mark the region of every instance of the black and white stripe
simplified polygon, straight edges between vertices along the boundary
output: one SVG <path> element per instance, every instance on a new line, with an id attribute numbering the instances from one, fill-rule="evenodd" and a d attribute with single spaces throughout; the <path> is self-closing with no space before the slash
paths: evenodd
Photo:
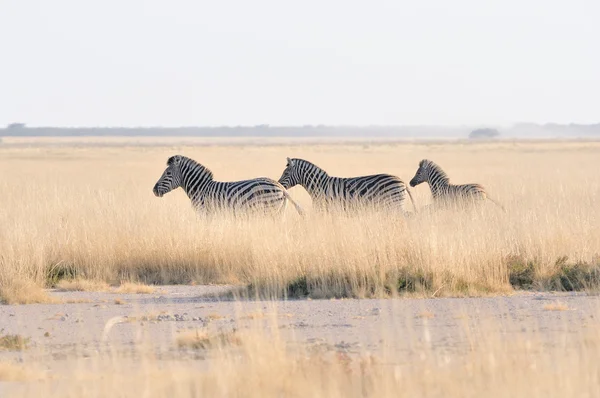
<path id="1" fill-rule="evenodd" d="M 209 214 L 216 211 L 223 210 L 231 211 L 235 214 L 241 214 L 253 211 L 274 214 L 281 213 L 285 208 L 289 199 L 301 215 L 303 212 L 299 205 L 293 201 L 284 187 L 274 180 L 267 178 L 258 178 L 249 180 L 230 182 L 219 182 L 214 180 L 212 172 L 204 166 L 185 156 L 177 155 L 169 158 L 167 162 L 167 168 L 153 188 L 154 194 L 159 197 L 179 187 L 183 188 L 195 208 Z"/>
<path id="2" fill-rule="evenodd" d="M 278 182 L 286 189 L 299 185 L 303 186 L 312 198 L 313 204 L 317 209 L 326 209 L 336 205 L 344 209 L 366 205 L 376 208 L 399 208 L 406 214 L 404 207 L 407 192 L 416 210 L 412 196 L 405 184 L 399 177 L 387 174 L 381 174 L 349 178 L 331 177 L 322 169 L 310 162 L 302 159 L 293 159 L 287 158 L 287 166 Z"/>
<path id="3" fill-rule="evenodd" d="M 419 167 L 409 186 L 414 187 L 424 182 L 428 183 L 430 187 L 434 204 L 438 205 L 443 204 L 456 204 L 460 202 L 464 203 L 465 200 L 476 201 L 488 199 L 504 210 L 502 206 L 489 197 L 485 189 L 482 185 L 474 183 L 470 184 L 456 185 L 450 184 L 449 178 L 439 165 L 427 159 L 423 159 L 419 164 Z"/>

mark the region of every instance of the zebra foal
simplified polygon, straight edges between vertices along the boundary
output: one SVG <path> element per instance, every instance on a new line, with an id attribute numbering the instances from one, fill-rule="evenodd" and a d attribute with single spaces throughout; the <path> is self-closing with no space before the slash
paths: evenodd
<path id="1" fill-rule="evenodd" d="M 426 181 L 430 187 L 434 204 L 441 205 L 465 203 L 469 201 L 473 202 L 480 201 L 487 199 L 505 211 L 504 207 L 489 197 L 485 189 L 482 185 L 474 183 L 470 184 L 456 185 L 450 184 L 449 178 L 439 165 L 428 159 L 424 159 L 419 162 L 419 167 L 415 175 L 409 183 L 412 188 Z"/>
<path id="2" fill-rule="evenodd" d="M 287 165 L 279 181 L 286 190 L 298 185 L 304 187 L 311 197 L 314 205 L 317 209 L 324 210 L 331 209 L 334 205 L 346 209 L 368 205 L 374 208 L 399 208 L 405 216 L 409 214 L 404 208 L 406 193 L 410 198 L 416 213 L 416 207 L 411 194 L 403 181 L 398 177 L 387 174 L 380 174 L 348 178 L 332 177 L 325 171 L 309 161 L 297 158 L 291 159 L 287 157 Z"/>
<path id="3" fill-rule="evenodd" d="M 176 154 L 168 159 L 166 169 L 153 188 L 153 192 L 158 198 L 175 189 L 181 187 L 186 193 L 196 210 L 205 212 L 209 214 L 221 210 L 231 211 L 235 214 L 241 214 L 255 212 L 272 215 L 282 213 L 286 206 L 288 200 L 293 204 L 299 214 L 303 215 L 303 210 L 290 196 L 284 187 L 276 181 L 264 177 L 248 180 L 229 182 L 219 182 L 214 180 L 212 172 L 206 167 L 190 158 Z"/>

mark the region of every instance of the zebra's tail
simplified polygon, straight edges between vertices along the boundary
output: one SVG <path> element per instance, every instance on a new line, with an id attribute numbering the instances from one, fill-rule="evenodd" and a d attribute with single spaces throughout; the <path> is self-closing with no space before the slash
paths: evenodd
<path id="1" fill-rule="evenodd" d="M 284 197 L 292 203 L 299 214 L 299 215 L 304 216 L 305 214 L 305 213 L 301 206 L 295 201 L 292 198 L 287 191 L 288 190 L 283 189 Z"/>
<path id="2" fill-rule="evenodd" d="M 413 206 L 415 214 L 419 213 L 418 212 L 415 202 L 411 193 L 411 192 L 407 186 L 406 189 L 406 190 Z"/>
<path id="3" fill-rule="evenodd" d="M 491 201 L 493 203 L 499 207 L 501 208 L 504 213 L 507 213 L 506 209 L 499 203 L 495 200 L 491 198 L 488 196 L 487 195 L 487 199 Z"/>

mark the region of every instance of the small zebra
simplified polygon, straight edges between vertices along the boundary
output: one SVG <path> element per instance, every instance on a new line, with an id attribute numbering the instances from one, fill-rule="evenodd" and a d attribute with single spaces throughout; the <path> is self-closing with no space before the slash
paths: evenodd
<path id="1" fill-rule="evenodd" d="M 220 210 L 229 210 L 236 214 L 256 211 L 272 215 L 282 213 L 286 206 L 288 200 L 293 204 L 299 214 L 303 215 L 303 210 L 290 196 L 284 187 L 276 181 L 265 177 L 248 180 L 231 182 L 219 182 L 214 180 L 213 174 L 208 168 L 185 156 L 177 155 L 169 158 L 167 162 L 167 168 L 153 188 L 153 192 L 158 198 L 180 186 L 187 194 L 196 210 L 210 213 Z"/>
<path id="2" fill-rule="evenodd" d="M 416 207 L 412 196 L 405 184 L 399 177 L 387 174 L 381 174 L 349 178 L 331 177 L 328 173 L 311 162 L 301 159 L 293 159 L 287 158 L 287 165 L 279 181 L 285 189 L 289 189 L 299 184 L 305 188 L 311 197 L 314 207 L 319 210 L 325 210 L 337 205 L 346 210 L 351 207 L 368 205 L 378 208 L 400 208 L 406 217 L 410 214 L 403 209 L 407 192 L 416 214 Z"/>
<path id="3" fill-rule="evenodd" d="M 450 184 L 448 175 L 435 162 L 425 159 L 420 161 L 418 170 L 413 178 L 410 182 L 410 186 L 414 187 L 424 182 L 428 183 L 430 187 L 434 204 L 438 205 L 442 205 L 450 203 L 457 204 L 466 200 L 476 201 L 488 199 L 505 211 L 504 207 L 489 197 L 485 189 L 482 185 L 474 183 L 470 184 L 456 185 Z"/>

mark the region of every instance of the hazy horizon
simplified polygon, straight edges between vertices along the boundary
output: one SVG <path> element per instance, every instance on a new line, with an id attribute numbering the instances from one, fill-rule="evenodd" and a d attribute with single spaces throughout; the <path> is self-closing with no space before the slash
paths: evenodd
<path id="1" fill-rule="evenodd" d="M 67 0 L 22 2 L 11 0 L 3 2 L 0 41 L 5 57 L 0 74 L 0 127 L 17 121 L 32 126 L 81 127 L 107 127 L 252 126 L 266 124 L 277 127 L 310 125 L 347 126 L 511 126 L 517 123 L 595 124 L 600 120 L 596 98 L 600 90 L 600 55 L 595 47 L 600 28 L 596 22 L 600 12 L 600 3 L 582 0 L 567 3 L 536 0 L 528 2 L 506 1 L 483 4 L 474 0 L 414 2 L 379 1 L 367 3 L 334 1 L 293 4 L 262 0 L 249 3 L 238 1 L 216 3 L 185 1 L 170 2 L 132 0 L 125 3 L 112 0 L 96 4 Z"/>
<path id="2" fill-rule="evenodd" d="M 322 128 L 341 129 L 366 129 L 370 128 L 381 129 L 389 128 L 394 129 L 416 128 L 465 129 L 493 128 L 496 129 L 510 129 L 529 126 L 544 128 L 555 126 L 567 127 L 571 126 L 578 127 L 594 127 L 600 125 L 600 121 L 588 123 L 561 123 L 549 122 L 545 123 L 525 122 L 519 122 L 503 124 L 480 123 L 444 124 L 363 124 L 359 125 L 347 124 L 331 124 L 275 125 L 267 123 L 252 125 L 139 125 L 34 125 L 21 121 L 14 121 L 5 125 L 0 125 L 0 129 L 20 128 L 35 129 L 229 129 L 234 129 L 238 128 L 247 129 L 265 128 L 278 129 L 300 129 L 307 128 L 318 129 Z"/>

